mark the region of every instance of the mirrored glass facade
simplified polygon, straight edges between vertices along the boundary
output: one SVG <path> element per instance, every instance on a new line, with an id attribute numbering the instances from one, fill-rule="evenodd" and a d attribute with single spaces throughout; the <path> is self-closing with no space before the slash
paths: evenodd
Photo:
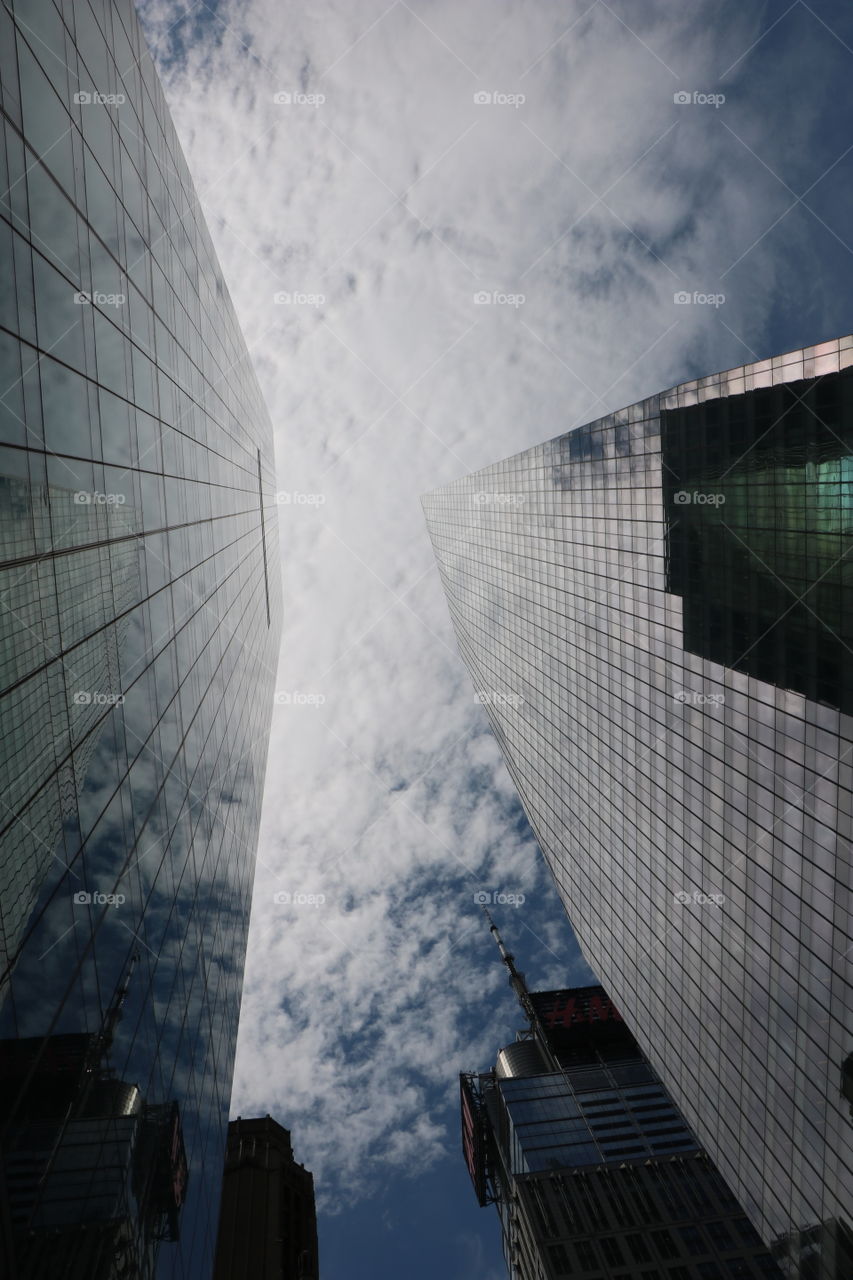
<path id="1" fill-rule="evenodd" d="M 613 998 L 682 1113 L 789 1274 L 836 1280 L 853 1273 L 849 1239 L 853 1215 L 852 1078 L 841 1075 L 853 1047 L 853 950 L 850 829 L 853 774 L 850 443 L 853 338 L 844 338 L 682 385 L 465 478 L 423 499 L 427 520 L 459 645 L 587 960 Z"/>
<path id="2" fill-rule="evenodd" d="M 110 1277 L 209 1277 L 212 1269 L 246 940 L 281 620 L 272 428 L 153 66 L 129 0 L 18 0 L 0 11 L 0 83 L 3 149 L 0 170 L 0 903 L 0 1273 L 24 1280 L 105 1280 Z"/>

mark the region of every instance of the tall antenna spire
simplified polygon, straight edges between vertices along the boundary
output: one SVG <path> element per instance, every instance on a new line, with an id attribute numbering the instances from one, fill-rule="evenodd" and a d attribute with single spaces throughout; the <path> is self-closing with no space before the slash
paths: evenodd
<path id="1" fill-rule="evenodd" d="M 550 1047 L 547 1035 L 534 1005 L 523 974 L 516 968 L 514 956 L 507 951 L 498 929 L 484 904 L 482 909 L 489 924 L 490 930 L 498 946 L 502 960 L 510 975 L 510 983 L 524 1012 L 531 1030 L 537 1043 L 554 1071 L 562 1070 Z"/>
<path id="2" fill-rule="evenodd" d="M 134 971 L 140 958 L 139 952 L 135 951 L 131 957 L 123 977 L 119 979 L 110 1004 L 104 1015 L 98 1032 L 92 1037 L 90 1046 L 86 1055 L 85 1078 L 78 1104 L 81 1108 L 88 1097 L 97 1073 L 101 1070 L 105 1058 L 112 1045 L 114 1034 L 120 1020 Z"/>
<path id="3" fill-rule="evenodd" d="M 537 1017 L 523 974 L 516 968 L 513 954 L 508 952 L 502 939 L 498 929 L 484 905 L 482 909 L 489 924 L 490 930 L 498 946 L 504 964 L 509 972 L 511 985 L 524 1011 L 532 1030 L 536 1030 Z"/>

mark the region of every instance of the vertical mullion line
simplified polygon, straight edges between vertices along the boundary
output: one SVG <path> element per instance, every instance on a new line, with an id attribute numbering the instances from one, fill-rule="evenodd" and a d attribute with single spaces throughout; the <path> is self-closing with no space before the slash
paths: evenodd
<path id="1" fill-rule="evenodd" d="M 261 539 L 264 573 L 266 608 L 268 628 L 271 624 L 267 560 L 265 532 L 265 524 L 262 483 L 261 454 L 260 448 L 257 448 L 257 455 L 260 519 Z"/>

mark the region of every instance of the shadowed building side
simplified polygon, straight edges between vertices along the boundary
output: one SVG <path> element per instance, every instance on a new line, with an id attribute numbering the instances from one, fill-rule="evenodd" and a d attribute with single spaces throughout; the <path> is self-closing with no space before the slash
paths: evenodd
<path id="1" fill-rule="evenodd" d="M 254 1280 L 318 1280 L 318 1250 L 313 1175 L 294 1159 L 289 1132 L 270 1117 L 238 1120 L 230 1122 L 213 1280 L 241 1280 L 249 1275 Z"/>

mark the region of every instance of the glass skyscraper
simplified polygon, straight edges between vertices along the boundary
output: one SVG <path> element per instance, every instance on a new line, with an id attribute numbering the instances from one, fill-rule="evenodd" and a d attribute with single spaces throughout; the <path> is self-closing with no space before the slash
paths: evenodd
<path id="1" fill-rule="evenodd" d="M 853 338 L 844 338 L 684 384 L 466 477 L 424 498 L 426 516 L 459 645 L 584 953 L 677 1105 L 788 1274 L 836 1280 L 852 1275 L 853 1157 L 850 1102 L 853 1097 L 853 860 L 850 845 L 853 780 L 853 469 Z"/>
<path id="2" fill-rule="evenodd" d="M 726 1280 L 730 1277 L 781 1279 L 779 1269 L 673 1103 L 601 986 L 527 994 L 533 1026 L 498 1053 L 494 1071 L 461 1075 L 463 1150 L 480 1204 L 496 1203 L 510 1280 L 665 1280 Z"/>
<path id="3" fill-rule="evenodd" d="M 149 54 L 129 0 L 15 0 L 0 12 L 0 89 L 3 111 L 0 222 L 0 934 L 0 1273 L 22 1280 L 209 1277 L 212 1271 L 246 940 L 281 620 L 272 428 Z"/>

